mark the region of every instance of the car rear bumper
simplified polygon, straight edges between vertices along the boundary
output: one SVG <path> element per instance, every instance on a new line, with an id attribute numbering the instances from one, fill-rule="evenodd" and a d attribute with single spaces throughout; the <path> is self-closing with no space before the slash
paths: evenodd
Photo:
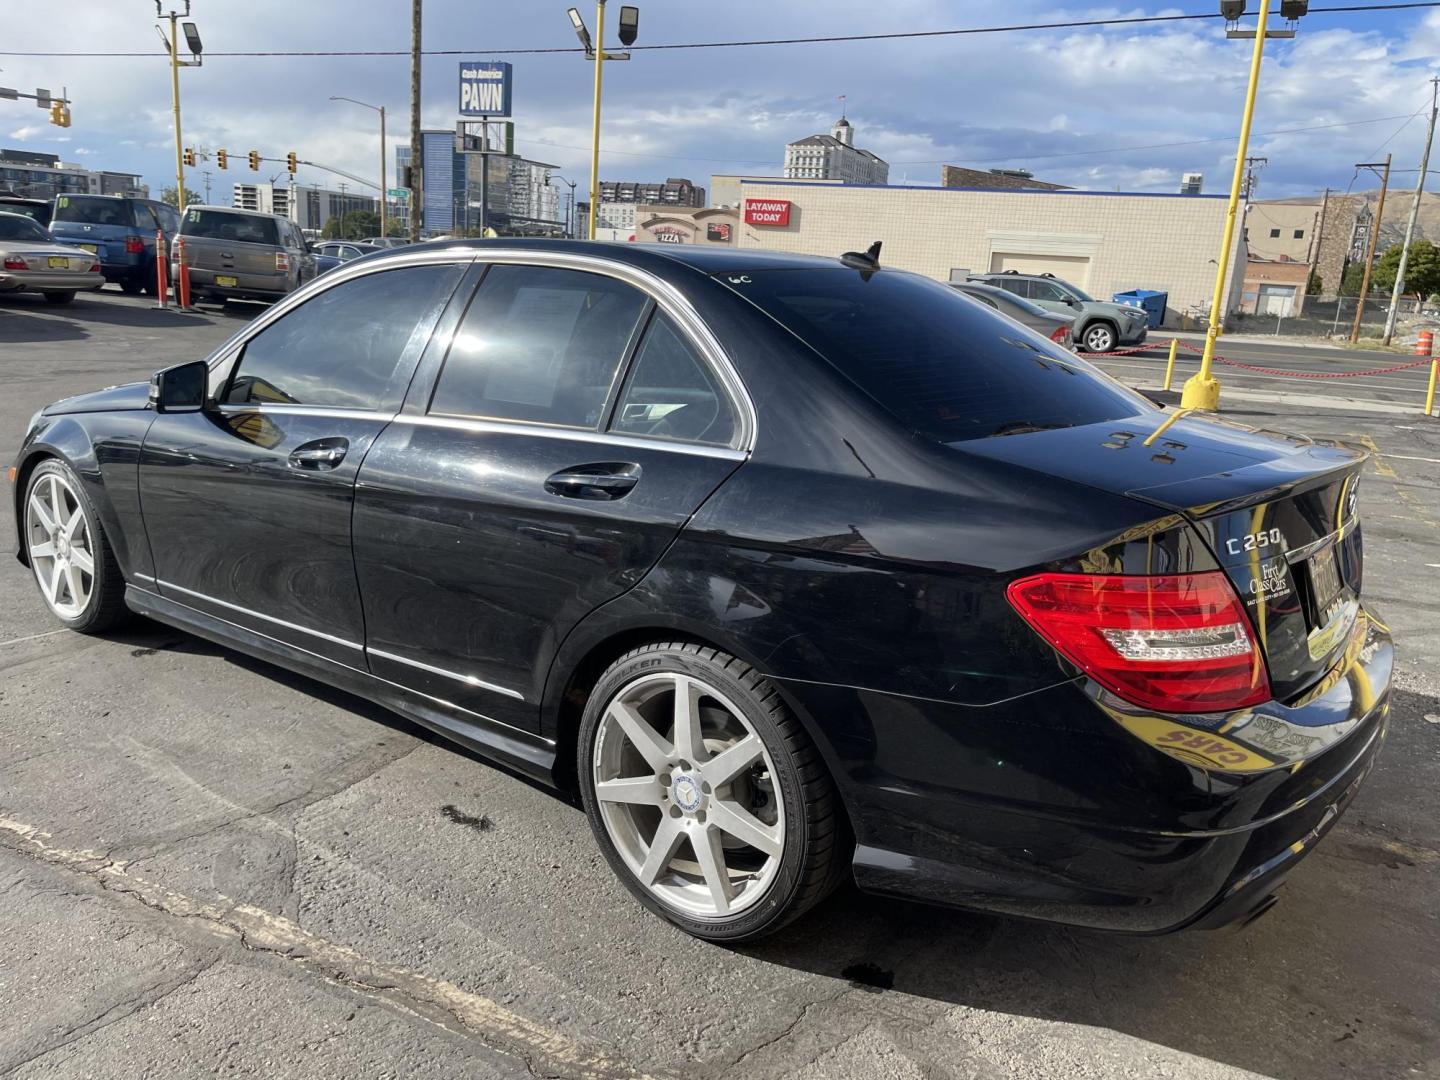
<path id="1" fill-rule="evenodd" d="M 288 281 L 285 275 L 264 275 L 237 273 L 196 268 L 189 268 L 190 292 L 196 296 L 209 296 L 227 299 L 243 299 L 275 301 L 289 294 Z M 218 283 L 217 278 L 233 278 L 237 284 L 227 285 Z"/>
<path id="2" fill-rule="evenodd" d="M 1157 934 L 1189 927 L 1215 927 L 1246 918 L 1266 905 L 1273 891 L 1348 807 L 1384 742 L 1394 650 L 1387 628 L 1366 611 L 1344 658 L 1299 703 L 1273 703 L 1229 716 L 1149 716 L 1134 712 L 1082 678 L 992 706 L 968 707 L 847 688 L 780 680 L 785 692 L 818 731 L 848 807 L 857 838 L 854 872 L 859 886 L 870 891 L 976 910 L 1130 933 Z"/>
<path id="3" fill-rule="evenodd" d="M 7 271 L 0 274 L 0 292 L 11 291 L 66 292 L 99 289 L 104 283 L 103 275 L 95 272 L 72 273 Z"/>

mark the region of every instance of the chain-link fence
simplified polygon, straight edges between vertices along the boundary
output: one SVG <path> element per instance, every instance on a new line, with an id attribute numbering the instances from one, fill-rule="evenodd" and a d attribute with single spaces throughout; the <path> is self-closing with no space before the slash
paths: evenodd
<path id="1" fill-rule="evenodd" d="M 1248 313 L 1232 312 L 1227 318 L 1227 332 L 1305 338 L 1338 338 L 1348 340 L 1354 328 L 1358 297 L 1343 297 L 1327 300 L 1307 297 L 1299 307 L 1287 302 L 1272 312 Z M 1399 300 L 1393 344 L 1401 347 L 1414 346 L 1418 331 L 1440 329 L 1440 301 Z M 1390 306 L 1389 295 L 1371 295 L 1365 303 L 1359 323 L 1359 338 L 1372 340 L 1382 338 Z"/>

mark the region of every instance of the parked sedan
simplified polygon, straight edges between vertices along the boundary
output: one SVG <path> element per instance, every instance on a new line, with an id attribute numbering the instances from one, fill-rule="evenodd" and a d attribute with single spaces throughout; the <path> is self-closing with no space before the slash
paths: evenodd
<path id="1" fill-rule="evenodd" d="M 328 241 L 312 246 L 317 276 L 335 268 L 344 263 L 382 249 L 366 243 L 349 241 Z"/>
<path id="2" fill-rule="evenodd" d="M 972 281 L 948 283 L 955 290 L 1012 318 L 1066 349 L 1074 349 L 1073 329 L 1076 319 L 1048 311 L 1025 299 L 1001 288 Z"/>
<path id="3" fill-rule="evenodd" d="M 419 246 L 352 262 L 272 307 L 209 356 L 43 409 L 30 423 L 13 470 L 19 556 L 62 625 L 94 634 L 132 610 L 377 701 L 508 767 L 579 794 L 604 858 L 640 903 L 696 936 L 732 942 L 779 929 L 850 875 L 866 890 L 1138 934 L 1251 918 L 1351 801 L 1385 737 L 1394 657 L 1389 631 L 1361 598 L 1360 452 L 1159 408 L 1075 356 L 933 280 L 881 268 L 870 254 L 833 260 L 752 251 L 515 240 Z"/>
<path id="4" fill-rule="evenodd" d="M 49 232 L 27 216 L 0 212 L 0 293 L 28 291 L 41 293 L 48 303 L 63 304 L 72 302 L 77 292 L 100 289 L 104 283 L 98 259 L 90 253 L 73 246 L 57 243 Z"/>

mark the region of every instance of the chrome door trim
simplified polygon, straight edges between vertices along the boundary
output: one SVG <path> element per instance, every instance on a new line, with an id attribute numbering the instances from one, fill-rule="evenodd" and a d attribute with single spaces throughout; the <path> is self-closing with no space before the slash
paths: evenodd
<path id="1" fill-rule="evenodd" d="M 402 414 L 393 417 L 393 423 L 467 431 L 485 434 L 520 434 L 555 439 L 572 440 L 625 448 L 656 450 L 740 462 L 749 458 L 749 452 L 729 447 L 710 446 L 615 434 L 587 429 L 578 429 L 517 421 L 483 420 L 437 415 Z"/>
<path id="2" fill-rule="evenodd" d="M 235 604 L 215 598 L 201 592 L 195 591 L 161 579 L 153 579 L 162 590 L 174 590 L 179 593 L 280 626 L 358 651 L 363 651 L 363 646 L 354 642 L 292 623 L 282 619 Z"/>
<path id="3" fill-rule="evenodd" d="M 382 425 L 387 424 L 394 420 L 396 415 L 390 411 L 355 409 L 294 404 L 221 403 L 217 410 L 223 415 L 242 415 L 250 413 L 305 416 L 338 419 L 372 421 Z"/>
<path id="4" fill-rule="evenodd" d="M 524 702 L 524 695 L 514 690 L 480 679 L 475 676 L 462 674 L 395 654 L 367 646 L 366 650 L 367 654 L 403 664 L 463 683 L 469 686 L 486 690 Z"/>

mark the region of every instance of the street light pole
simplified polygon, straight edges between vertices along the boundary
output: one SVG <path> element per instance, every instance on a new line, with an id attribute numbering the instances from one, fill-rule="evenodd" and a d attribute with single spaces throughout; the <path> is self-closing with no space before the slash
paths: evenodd
<path id="1" fill-rule="evenodd" d="M 604 43 L 604 26 L 605 0 L 597 0 L 597 29 L 594 53 L 594 76 L 592 138 L 590 169 L 590 194 L 591 210 L 588 220 L 587 239 L 594 240 L 596 236 L 596 208 L 599 203 L 599 181 L 598 177 L 603 69 L 605 60 Z"/>
<path id="2" fill-rule="evenodd" d="M 387 190 L 386 143 L 386 131 L 385 108 L 360 101 L 349 97 L 331 95 L 330 101 L 346 101 L 379 112 L 380 128 L 380 172 L 379 205 L 380 233 L 381 238 L 388 236 L 386 200 Z"/>
<path id="3" fill-rule="evenodd" d="M 187 62 L 179 60 L 178 45 L 179 18 L 189 18 L 191 6 L 190 0 L 185 0 L 185 11 L 170 10 L 167 15 L 163 10 L 161 0 L 155 0 L 157 18 L 168 18 L 170 29 L 168 41 L 172 80 L 172 101 L 175 147 L 178 210 L 183 213 L 186 204 L 179 76 L 179 68 L 183 66 L 199 66 L 200 39 L 193 23 L 185 23 L 185 30 L 189 47 L 197 59 Z"/>
<path id="4" fill-rule="evenodd" d="M 1182 389 L 1181 408 L 1215 410 L 1219 404 L 1220 383 L 1212 373 L 1215 343 L 1221 329 L 1227 281 L 1227 271 L 1234 239 L 1241 189 L 1246 169 L 1246 162 L 1271 0 L 1260 0 L 1257 31 L 1255 37 L 1245 103 L 1220 253 L 1212 297 L 1207 334 L 1199 372 L 1186 381 Z"/>

